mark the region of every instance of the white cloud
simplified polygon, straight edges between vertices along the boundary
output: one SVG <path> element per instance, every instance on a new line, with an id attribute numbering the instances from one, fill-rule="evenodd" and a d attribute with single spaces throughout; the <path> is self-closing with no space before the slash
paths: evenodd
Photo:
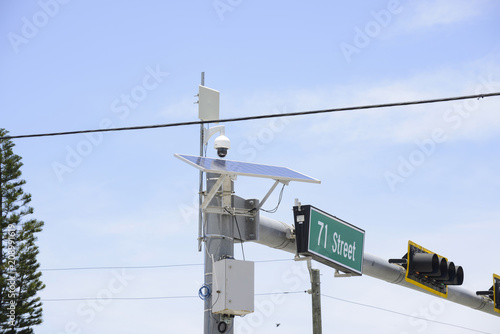
<path id="1" fill-rule="evenodd" d="M 189 120 L 198 119 L 198 105 L 194 103 L 197 101 L 197 97 L 189 96 L 185 96 L 180 99 L 174 103 L 169 105 L 162 110 L 158 112 L 158 116 L 164 119 L 171 121 L 178 120 L 180 121 L 185 120 Z"/>
<path id="2" fill-rule="evenodd" d="M 405 7 L 405 12 L 401 18 L 402 25 L 401 27 L 408 31 L 432 28 L 437 26 L 453 24 L 463 22 L 476 16 L 481 13 L 487 1 L 477 0 L 479 1 L 453 0 L 440 0 L 438 1 L 427 1 L 409 2 Z"/>
<path id="3" fill-rule="evenodd" d="M 322 143 L 321 136 L 329 136 L 325 144 L 331 143 L 331 138 L 341 138 L 344 142 L 370 140 L 406 143 L 429 137 L 435 129 L 442 128 L 449 140 L 479 140 L 497 135 L 500 127 L 500 115 L 497 111 L 500 106 L 500 99 L 495 96 L 478 100 L 473 99 L 460 101 L 388 108 L 350 111 L 319 115 L 303 119 L 299 122 L 292 121 L 288 127 L 295 129 L 293 138 L 302 143 L 312 140 L 317 145 Z M 477 61 L 472 65 L 466 64 L 459 68 L 443 68 L 421 73 L 409 78 L 400 80 L 365 83 L 347 86 L 339 86 L 321 90 L 292 92 L 287 93 L 287 112 L 301 111 L 352 106 L 358 106 L 394 102 L 415 101 L 465 95 L 470 95 L 500 91 L 500 69 L 492 66 L 487 60 L 483 62 Z M 268 96 L 254 98 L 261 103 L 265 102 L 270 106 L 278 105 L 281 101 L 277 102 Z M 250 114 L 250 105 L 242 107 Z"/>

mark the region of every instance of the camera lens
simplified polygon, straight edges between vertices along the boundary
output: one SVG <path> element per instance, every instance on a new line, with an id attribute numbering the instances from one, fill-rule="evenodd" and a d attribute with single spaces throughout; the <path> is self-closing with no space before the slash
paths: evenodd
<path id="1" fill-rule="evenodd" d="M 222 158 L 226 156 L 228 151 L 228 148 L 217 148 L 217 150 L 218 156 Z"/>

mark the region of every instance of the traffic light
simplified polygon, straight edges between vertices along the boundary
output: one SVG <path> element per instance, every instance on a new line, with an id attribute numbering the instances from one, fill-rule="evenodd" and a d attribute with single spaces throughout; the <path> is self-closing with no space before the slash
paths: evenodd
<path id="1" fill-rule="evenodd" d="M 500 276 L 495 274 L 493 274 L 493 285 L 489 290 L 483 291 L 477 291 L 476 294 L 480 296 L 485 296 L 489 298 L 493 303 L 494 311 L 500 313 Z"/>
<path id="2" fill-rule="evenodd" d="M 494 311 L 500 313 L 500 276 L 495 274 L 493 274 L 493 297 L 494 307 Z"/>
<path id="3" fill-rule="evenodd" d="M 459 285 L 463 284 L 464 274 L 462 266 L 456 266 L 453 262 L 449 262 L 446 258 L 428 250 L 421 246 L 409 240 L 408 245 L 408 253 L 401 259 L 392 259 L 388 261 L 391 263 L 397 263 L 405 267 L 406 273 L 405 280 L 426 290 L 436 294 L 447 299 L 448 290 L 447 285 Z"/>

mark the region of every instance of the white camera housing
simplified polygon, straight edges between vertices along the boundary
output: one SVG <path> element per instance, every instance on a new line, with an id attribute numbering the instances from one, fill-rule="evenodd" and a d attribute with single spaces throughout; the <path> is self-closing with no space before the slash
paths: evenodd
<path id="1" fill-rule="evenodd" d="M 230 142 L 229 138 L 225 136 L 225 129 L 224 125 L 218 125 L 208 129 L 204 129 L 204 141 L 203 139 L 204 144 L 207 144 L 210 137 L 211 137 L 218 132 L 221 134 L 215 139 L 214 143 L 214 147 L 217 151 L 218 156 L 222 158 L 226 156 L 228 151 L 230 148 Z"/>
<path id="2" fill-rule="evenodd" d="M 215 140 L 214 143 L 214 147 L 217 151 L 218 156 L 222 158 L 224 158 L 227 154 L 227 153 L 230 148 L 230 141 L 228 137 L 227 138 L 224 134 L 220 134 Z"/>

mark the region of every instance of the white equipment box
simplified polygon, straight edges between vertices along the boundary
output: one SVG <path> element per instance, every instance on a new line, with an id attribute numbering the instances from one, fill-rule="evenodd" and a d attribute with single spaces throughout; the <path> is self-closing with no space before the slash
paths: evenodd
<path id="1" fill-rule="evenodd" d="M 213 269 L 212 300 L 213 304 L 212 309 L 212 313 L 242 316 L 254 312 L 254 263 L 250 261 L 244 261 L 232 259 L 224 259 L 214 263 Z"/>

